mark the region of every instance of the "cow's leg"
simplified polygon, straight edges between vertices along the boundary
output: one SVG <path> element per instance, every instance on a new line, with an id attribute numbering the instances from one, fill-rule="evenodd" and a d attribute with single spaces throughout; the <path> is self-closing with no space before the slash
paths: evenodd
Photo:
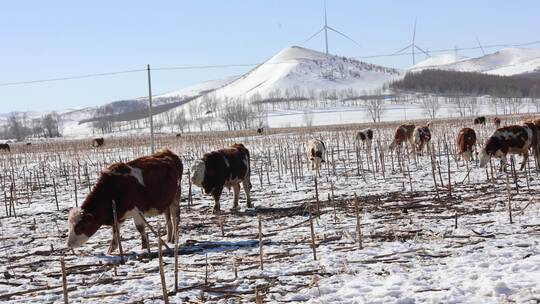
<path id="1" fill-rule="evenodd" d="M 219 204 L 220 197 L 222 193 L 223 189 L 223 187 L 219 187 L 213 190 L 213 196 L 215 203 L 213 210 L 213 213 L 217 213 L 220 212 L 220 202 Z"/>
<path id="2" fill-rule="evenodd" d="M 250 195 L 251 188 L 251 184 L 249 179 L 244 179 L 242 182 L 242 184 L 244 191 L 246 195 L 246 203 L 248 208 L 253 208 L 253 206 L 251 200 L 251 193 Z"/>
<path id="3" fill-rule="evenodd" d="M 108 254 L 112 254 L 116 249 L 118 246 L 117 240 L 116 237 L 116 229 L 114 224 L 112 227 L 112 239 L 108 250 Z M 118 234 L 120 235 L 119 232 Z"/>
<path id="4" fill-rule="evenodd" d="M 174 242 L 176 236 L 178 221 L 178 213 L 179 207 L 177 203 L 176 198 L 175 201 L 170 205 L 169 210 L 169 216 L 171 223 L 172 229 L 172 233 L 168 234 L 168 241 L 172 243 Z"/>
<path id="5" fill-rule="evenodd" d="M 507 164 L 506 155 L 502 155 L 504 156 L 501 156 L 500 165 L 501 165 L 500 170 L 500 172 L 507 172 L 506 170 Z"/>
<path id="6" fill-rule="evenodd" d="M 145 228 L 145 224 L 144 220 L 141 215 L 137 211 L 133 216 L 134 223 L 136 228 L 140 234 L 141 236 L 141 245 L 142 249 L 144 249 L 148 248 L 148 241 L 146 237 Z"/>
<path id="7" fill-rule="evenodd" d="M 167 231 L 167 242 L 174 242 L 173 235 L 174 234 L 173 225 L 171 219 L 172 214 L 171 213 L 170 208 L 165 210 L 164 215 L 166 221 Z"/>
<path id="8" fill-rule="evenodd" d="M 527 160 L 528 162 L 529 153 L 527 149 L 523 154 L 523 158 L 522 163 L 520 169 L 521 170 L 523 170 L 525 168 L 526 164 Z"/>
<path id="9" fill-rule="evenodd" d="M 240 188 L 240 184 L 238 183 L 237 183 L 232 186 L 233 190 L 233 205 L 232 209 L 235 210 L 239 209 L 238 208 L 238 204 Z"/>

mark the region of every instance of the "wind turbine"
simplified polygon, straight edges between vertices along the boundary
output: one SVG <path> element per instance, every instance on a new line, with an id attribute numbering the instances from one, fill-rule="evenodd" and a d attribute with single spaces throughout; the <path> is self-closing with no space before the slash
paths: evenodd
<path id="1" fill-rule="evenodd" d="M 329 30 L 334 32 L 342 36 L 351 41 L 358 46 L 360 46 L 360 44 L 355 41 L 355 40 L 343 33 L 335 29 L 328 25 L 327 13 L 326 4 L 326 0 L 324 2 L 324 24 L 322 28 L 318 30 L 318 31 L 303 42 L 301 43 L 302 45 L 306 43 L 323 31 L 324 31 L 325 39 L 325 51 L 327 56 L 329 53 L 328 32 Z"/>
<path id="2" fill-rule="evenodd" d="M 430 57 L 429 53 L 418 46 L 415 42 L 416 36 L 416 32 L 417 20 L 415 17 L 415 20 L 413 30 L 412 40 L 411 44 L 410 44 L 403 48 L 393 54 L 394 55 L 402 54 L 405 50 L 411 49 L 412 61 L 414 66 L 416 59 L 415 60 L 416 55 L 416 50 L 417 50 L 423 53 L 428 57 Z"/>

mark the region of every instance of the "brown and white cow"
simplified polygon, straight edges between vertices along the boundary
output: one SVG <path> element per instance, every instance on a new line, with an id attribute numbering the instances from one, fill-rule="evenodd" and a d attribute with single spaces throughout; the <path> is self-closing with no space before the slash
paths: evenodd
<path id="1" fill-rule="evenodd" d="M 371 149 L 371 148 L 373 137 L 373 130 L 369 128 L 368 129 L 364 129 L 357 132 L 355 138 L 357 142 L 362 142 L 362 143 L 366 148 L 369 152 Z"/>
<path id="2" fill-rule="evenodd" d="M 404 142 L 408 142 L 412 149 L 414 149 L 414 144 L 415 146 L 413 134 L 414 136 L 415 125 L 413 124 L 405 124 L 398 126 L 398 127 L 395 131 L 393 140 L 389 147 L 390 151 L 396 148 L 397 147 L 401 147 Z"/>
<path id="3" fill-rule="evenodd" d="M 501 119 L 498 117 L 494 117 L 493 119 L 493 123 L 495 127 L 495 129 L 496 129 L 500 128 L 501 124 Z"/>
<path id="4" fill-rule="evenodd" d="M 94 138 L 92 141 L 92 146 L 95 147 L 99 147 L 104 145 L 104 138 Z"/>
<path id="5" fill-rule="evenodd" d="M 482 124 L 480 125 L 485 125 L 486 123 L 486 117 L 484 116 L 481 116 L 474 118 L 473 122 L 475 125 Z"/>
<path id="6" fill-rule="evenodd" d="M 429 128 L 431 124 L 430 120 L 426 125 L 422 126 L 419 126 L 414 129 L 414 138 L 415 148 L 417 152 L 417 153 L 421 154 L 423 151 L 424 147 L 426 147 L 427 153 L 430 153 L 430 148 L 431 132 Z"/>
<path id="7" fill-rule="evenodd" d="M 259 128 L 256 130 L 258 135 L 263 135 L 265 131 L 266 130 L 262 127 L 260 128 Z"/>
<path id="8" fill-rule="evenodd" d="M 238 204 L 240 188 L 241 183 L 246 194 L 247 208 L 253 208 L 251 200 L 250 191 L 252 186 L 250 179 L 250 154 L 248 149 L 243 144 L 234 144 L 229 147 L 205 154 L 203 158 L 194 162 L 191 168 L 191 180 L 193 184 L 202 188 L 206 194 L 211 194 L 215 202 L 213 211 L 215 213 L 220 211 L 220 205 L 219 201 L 224 187 L 233 188 L 233 210 L 238 209 Z"/>
<path id="9" fill-rule="evenodd" d="M 174 230 L 180 195 L 180 184 L 183 168 L 182 163 L 178 156 L 168 150 L 164 150 L 151 155 L 139 158 L 126 163 L 114 163 L 103 170 L 95 186 L 86 198 L 80 208 L 72 208 L 69 214 L 69 233 L 66 246 L 73 248 L 80 246 L 86 242 L 102 225 L 113 226 L 113 238 L 109 249 L 109 253 L 115 250 L 117 245 L 114 235 L 115 231 L 112 207 L 112 201 L 115 201 L 117 217 L 120 223 L 129 218 L 133 218 L 135 225 L 141 236 L 143 249 L 149 245 L 146 238 L 144 218 L 140 215 L 149 216 L 164 214 L 167 224 L 167 238 L 170 243 L 174 240 Z"/>
<path id="10" fill-rule="evenodd" d="M 9 144 L 5 143 L 1 143 L 0 146 L 0 151 L 5 151 L 10 152 L 10 148 Z"/>
<path id="11" fill-rule="evenodd" d="M 506 154 L 517 154 L 523 156 L 523 161 L 521 165 L 521 170 L 524 168 L 529 155 L 529 148 L 535 143 L 535 131 L 526 125 L 521 126 L 519 125 L 512 125 L 499 128 L 488 138 L 480 154 L 480 167 L 485 167 L 491 158 L 492 157 L 501 159 L 501 170 L 505 170 L 506 166 Z"/>
<path id="12" fill-rule="evenodd" d="M 462 128 L 458 133 L 456 141 L 458 150 L 458 155 L 462 156 L 465 161 L 470 161 L 472 157 L 475 147 L 477 138 L 475 131 L 471 128 Z"/>
<path id="13" fill-rule="evenodd" d="M 323 141 L 318 139 L 313 139 L 308 142 L 306 148 L 306 155 L 311 165 L 311 170 L 315 170 L 320 177 L 320 173 L 321 163 L 325 163 L 326 147 Z"/>

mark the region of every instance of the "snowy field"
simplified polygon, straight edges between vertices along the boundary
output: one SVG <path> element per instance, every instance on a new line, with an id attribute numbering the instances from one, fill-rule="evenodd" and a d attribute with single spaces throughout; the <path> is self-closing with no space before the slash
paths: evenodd
<path id="1" fill-rule="evenodd" d="M 396 125 L 390 122 L 375 126 L 374 150 L 355 149 L 353 134 L 360 126 L 346 125 L 308 129 L 271 130 L 265 135 L 242 133 L 187 135 L 180 138 L 158 137 L 158 147 L 167 147 L 180 155 L 186 168 L 204 153 L 239 141 L 251 150 L 254 209 L 246 209 L 242 191 L 239 212 L 230 213 L 232 193 L 225 191 L 222 200 L 223 214 L 212 215 L 213 200 L 194 187 L 190 202 L 187 171 L 182 180 L 178 290 L 174 285 L 174 258 L 172 252 L 164 248 L 164 265 L 166 284 L 171 303 L 255 303 L 257 296 L 266 303 L 540 303 L 540 181 L 532 159 L 526 169 L 507 175 L 499 172 L 497 162 L 487 169 L 481 169 L 475 160 L 467 166 L 456 155 L 454 140 L 459 128 L 472 125 L 469 121 L 436 121 L 432 129 L 434 157 L 391 152 L 386 149 Z M 91 149 L 86 141 L 38 143 L 31 146 L 15 145 L 11 154 L 0 153 L 0 184 L 2 188 L 0 215 L 0 301 L 8 303 L 59 303 L 63 302 L 60 259 L 63 255 L 66 265 L 69 303 L 163 303 L 158 262 L 156 237 L 149 232 L 151 252 L 141 249 L 139 234 L 130 220 L 122 225 L 122 243 L 127 261 L 121 265 L 119 255 L 106 255 L 111 229 L 103 227 L 80 249 L 69 251 L 65 249 L 68 210 L 83 201 L 102 167 L 112 162 L 131 159 L 148 153 L 148 141 L 136 137 L 109 140 L 103 148 Z M 311 137 L 323 138 L 328 148 L 327 161 L 316 189 L 314 174 L 307 168 L 302 145 Z M 475 127 L 481 143 L 492 132 L 492 126 Z M 165 223 L 161 216 L 148 219 L 155 229 Z M 262 224 L 262 268 L 258 234 L 259 216 Z M 504 118 L 503 124 L 519 123 L 523 118 Z"/>

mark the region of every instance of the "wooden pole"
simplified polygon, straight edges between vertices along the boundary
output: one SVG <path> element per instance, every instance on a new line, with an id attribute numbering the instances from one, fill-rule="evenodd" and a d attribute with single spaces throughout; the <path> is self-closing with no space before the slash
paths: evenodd
<path id="1" fill-rule="evenodd" d="M 54 178 L 52 179 L 53 183 L 54 197 L 55 199 L 57 211 L 59 211 L 59 205 L 57 196 L 56 183 Z"/>
<path id="2" fill-rule="evenodd" d="M 61 270 L 62 274 L 62 280 L 63 294 L 64 304 L 68 304 L 68 291 L 67 284 L 66 273 L 64 257 L 60 257 Z"/>
<path id="3" fill-rule="evenodd" d="M 510 189 L 508 172 L 506 170 L 506 184 L 508 200 L 507 204 L 508 210 L 509 220 L 510 224 L 513 224 L 512 212 L 511 197 L 511 193 Z"/>
<path id="4" fill-rule="evenodd" d="M 168 295 L 165 277 L 163 265 L 162 244 L 163 241 L 159 237 L 158 240 L 158 248 L 159 268 L 160 276 L 162 288 L 163 296 L 164 303 L 167 304 L 169 303 Z M 158 229 L 159 231 L 159 227 L 158 225 Z"/>
<path id="5" fill-rule="evenodd" d="M 259 248 L 260 266 L 261 270 L 264 270 L 264 263 L 263 252 L 262 227 L 262 221 L 260 213 L 258 216 L 258 225 L 259 243 Z"/>
<path id="6" fill-rule="evenodd" d="M 359 249 L 363 249 L 362 240 L 361 221 L 359 209 L 359 204 L 358 199 L 355 192 L 354 197 L 355 195 L 355 205 L 356 221 L 356 225 L 357 235 L 358 245 Z"/>
<path id="7" fill-rule="evenodd" d="M 313 256 L 314 260 L 317 260 L 316 250 L 315 241 L 315 236 L 313 222 L 313 217 L 311 207 L 310 205 L 309 216 L 309 220 L 311 235 L 311 245 L 313 253 Z"/>
<path id="8" fill-rule="evenodd" d="M 147 68 L 148 88 L 149 103 L 148 107 L 149 113 L 150 136 L 151 142 L 151 153 L 155 152 L 154 131 L 153 120 L 152 107 L 153 107 L 152 102 L 152 98 L 151 77 L 150 66 L 148 63 Z"/>

